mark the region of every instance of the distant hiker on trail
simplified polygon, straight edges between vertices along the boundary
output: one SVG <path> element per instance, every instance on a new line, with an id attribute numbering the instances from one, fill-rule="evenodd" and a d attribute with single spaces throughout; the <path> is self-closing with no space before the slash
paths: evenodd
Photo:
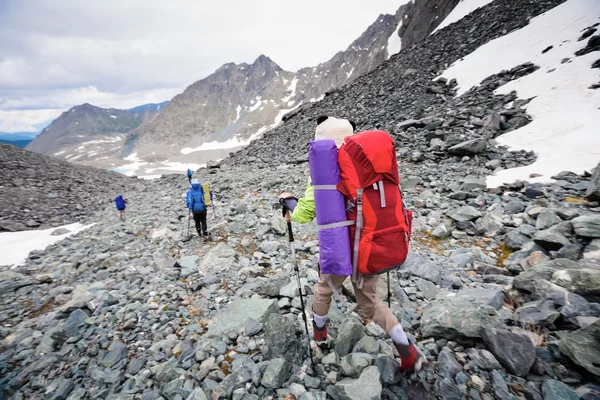
<path id="1" fill-rule="evenodd" d="M 314 338 L 319 345 L 327 341 L 328 323 L 327 318 L 333 295 L 340 296 L 338 291 L 347 276 L 351 275 L 355 295 L 359 306 L 367 317 L 382 327 L 393 341 L 401 359 L 401 373 L 418 372 L 426 360 L 415 345 L 410 343 L 399 321 L 390 309 L 381 302 L 377 294 L 378 275 L 403 262 L 407 254 L 412 214 L 404 208 L 401 197 L 393 140 L 387 133 L 380 131 L 369 131 L 354 135 L 355 124 L 351 121 L 323 116 L 318 118 L 315 139 L 309 148 L 309 161 L 311 172 L 304 198 L 298 200 L 288 193 L 283 193 L 280 198 L 288 222 L 308 223 L 316 217 L 319 226 L 320 260 L 320 278 L 315 287 L 312 309 Z"/>
<path id="2" fill-rule="evenodd" d="M 190 168 L 189 170 L 188 168 L 187 172 L 187 176 L 190 184 L 192 183 L 192 176 L 193 174 Z"/>
<path id="3" fill-rule="evenodd" d="M 119 210 L 120 218 L 123 222 L 125 219 L 125 211 L 126 207 L 127 199 L 124 199 L 122 195 L 118 195 L 115 199 L 115 202 L 117 210 Z"/>
<path id="4" fill-rule="evenodd" d="M 198 234 L 202 240 L 206 241 L 208 237 L 207 228 L 207 211 L 204 199 L 204 191 L 198 179 L 193 179 L 191 182 L 191 188 L 188 190 L 186 198 L 186 207 L 192 212 Z"/>

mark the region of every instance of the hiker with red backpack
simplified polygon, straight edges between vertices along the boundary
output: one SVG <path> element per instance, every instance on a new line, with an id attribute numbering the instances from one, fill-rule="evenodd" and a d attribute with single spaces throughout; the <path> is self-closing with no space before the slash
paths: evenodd
<path id="1" fill-rule="evenodd" d="M 338 289 L 347 277 L 351 276 L 358 305 L 367 317 L 382 327 L 393 341 L 401 359 L 401 373 L 419 372 L 425 359 L 414 344 L 410 343 L 399 321 L 388 307 L 382 303 L 377 294 L 379 274 L 396 268 L 405 261 L 408 251 L 412 213 L 405 208 L 399 186 L 398 168 L 393 141 L 387 132 L 369 131 L 352 135 L 356 124 L 347 120 L 323 116 L 318 118 L 315 138 L 309 149 L 310 178 L 303 198 L 298 200 L 288 193 L 284 193 L 280 196 L 291 237 L 291 220 L 301 223 L 307 223 L 317 218 L 320 249 L 320 279 L 316 285 L 312 308 L 314 337 L 318 344 L 326 342 L 328 329 L 327 316 L 333 295 L 339 298 Z"/>

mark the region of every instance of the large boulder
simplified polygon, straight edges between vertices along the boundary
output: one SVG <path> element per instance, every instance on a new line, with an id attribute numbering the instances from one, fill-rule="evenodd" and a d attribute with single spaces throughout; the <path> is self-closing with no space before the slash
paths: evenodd
<path id="1" fill-rule="evenodd" d="M 487 327 L 483 331 L 482 336 L 483 340 L 490 350 L 498 359 L 512 374 L 523 377 L 527 375 L 537 357 L 535 344 L 529 336 L 522 332 L 513 332 Z"/>
<path id="2" fill-rule="evenodd" d="M 276 299 L 245 299 L 231 302 L 228 307 L 209 328 L 205 335 L 207 337 L 217 337 L 230 332 L 239 332 L 244 329 L 248 318 L 251 318 L 260 323 L 265 323 L 270 314 L 278 313 L 279 309 Z"/>
<path id="3" fill-rule="evenodd" d="M 586 215 L 575 218 L 571 221 L 575 232 L 579 236 L 593 238 L 600 238 L 600 215 Z"/>
<path id="4" fill-rule="evenodd" d="M 440 283 L 442 276 L 442 267 L 438 264 L 427 260 L 422 256 L 416 253 L 410 252 L 406 260 L 399 270 L 399 274 L 407 277 L 412 276 L 416 276 L 432 282 L 436 284 Z"/>
<path id="5" fill-rule="evenodd" d="M 327 392 L 334 400 L 380 400 L 381 398 L 382 386 L 380 382 L 380 374 L 378 368 L 372 365 L 364 370 L 358 379 L 345 379 L 334 385 L 328 387 Z"/>
<path id="6" fill-rule="evenodd" d="M 543 301 L 536 301 L 523 304 L 516 312 L 516 318 L 522 326 L 526 325 L 543 326 L 551 325 L 562 315 L 555 309 L 554 302 L 550 300 L 545 300 Z"/>
<path id="7" fill-rule="evenodd" d="M 557 259 L 541 263 L 517 276 L 512 284 L 517 288 L 532 293 L 538 292 L 548 286 L 541 281 L 546 281 L 564 288 L 569 291 L 582 296 L 591 301 L 598 301 L 600 298 L 600 265 L 593 260 L 586 260 L 574 261 L 566 259 Z"/>
<path id="8" fill-rule="evenodd" d="M 262 377 L 261 384 L 266 387 L 274 389 L 280 388 L 287 379 L 289 375 L 291 368 L 292 364 L 284 359 L 280 358 L 278 359 L 274 359 L 270 361 Z"/>
<path id="9" fill-rule="evenodd" d="M 542 384 L 542 392 L 544 400 L 579 400 L 580 396 L 574 391 L 565 384 L 559 381 L 552 379 L 546 379 Z"/>
<path id="10" fill-rule="evenodd" d="M 585 194 L 588 199 L 597 201 L 600 200 L 600 163 L 596 167 L 592 176 L 589 187 Z"/>
<path id="11" fill-rule="evenodd" d="M 596 376 L 600 376 L 600 320 L 599 320 L 585 328 L 573 332 L 566 336 L 560 341 L 559 346 L 560 351 L 567 356 L 574 362 L 587 370 Z"/>
<path id="12" fill-rule="evenodd" d="M 456 295 L 436 300 L 428 304 L 424 310 L 421 320 L 421 332 L 424 337 L 443 337 L 449 340 L 460 340 L 480 338 L 484 326 L 499 327 L 503 325 L 500 319 L 496 308 L 490 305 L 490 299 L 483 299 L 478 297 L 479 293 L 469 294 L 468 291 L 460 292 Z"/>
<path id="13" fill-rule="evenodd" d="M 565 237 L 559 233 L 548 230 L 543 230 L 545 231 L 540 231 L 534 235 L 533 240 L 536 244 L 549 251 L 556 251 L 565 246 L 570 244 L 570 241 Z"/>

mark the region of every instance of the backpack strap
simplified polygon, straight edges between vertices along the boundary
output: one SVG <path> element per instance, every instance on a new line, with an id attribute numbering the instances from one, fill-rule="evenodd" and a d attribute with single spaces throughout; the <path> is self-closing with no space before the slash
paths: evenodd
<path id="1" fill-rule="evenodd" d="M 328 224 L 318 225 L 317 230 L 318 228 L 318 231 L 335 228 L 354 225 L 354 221 L 350 221 L 348 220 L 346 221 L 342 221 Z"/>
<path id="2" fill-rule="evenodd" d="M 332 291 L 334 296 L 342 303 L 346 306 L 348 314 L 352 312 L 354 309 L 340 294 L 336 287 L 333 284 L 330 274 L 326 274 L 328 275 L 325 275 L 328 285 Z"/>
<path id="3" fill-rule="evenodd" d="M 337 185 L 313 185 L 314 190 L 337 190 Z"/>
<path id="4" fill-rule="evenodd" d="M 358 280 L 358 274 L 357 272 L 358 264 L 359 242 L 363 223 L 362 219 L 362 199 L 363 189 L 357 189 L 357 204 L 356 225 L 354 242 L 353 251 L 353 256 L 352 265 L 353 269 L 352 276 L 352 282 L 356 283 Z"/>

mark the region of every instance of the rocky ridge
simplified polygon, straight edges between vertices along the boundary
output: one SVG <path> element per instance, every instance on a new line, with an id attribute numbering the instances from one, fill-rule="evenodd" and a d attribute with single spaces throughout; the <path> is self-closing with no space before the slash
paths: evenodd
<path id="1" fill-rule="evenodd" d="M 136 181 L 119 174 L 91 167 L 77 166 L 70 163 L 0 143 L 0 231 L 16 231 L 39 228 L 44 229 L 84 220 L 101 208 L 113 201 L 116 195 L 136 186 Z"/>

